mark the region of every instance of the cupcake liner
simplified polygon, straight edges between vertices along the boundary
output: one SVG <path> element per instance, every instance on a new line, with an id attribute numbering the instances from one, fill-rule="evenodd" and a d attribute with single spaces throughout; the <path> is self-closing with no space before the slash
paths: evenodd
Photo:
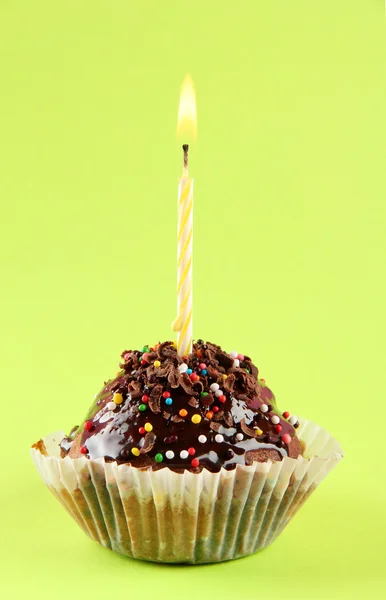
<path id="1" fill-rule="evenodd" d="M 285 458 L 280 462 L 255 463 L 251 466 L 238 465 L 232 472 L 222 469 L 216 474 L 203 469 L 201 473 L 175 473 L 166 467 L 156 471 L 108 462 L 103 459 L 90 460 L 83 457 L 76 459 L 60 458 L 59 443 L 64 436 L 63 432 L 54 433 L 43 439 L 47 456 L 35 447 L 31 449 L 32 458 L 44 482 L 88 536 L 103 546 L 130 557 L 157 562 L 194 564 L 224 561 L 249 555 L 267 546 L 276 538 L 314 490 L 344 455 L 338 443 L 325 429 L 309 421 L 301 420 L 297 433 L 304 445 L 304 456 L 297 459 Z"/>

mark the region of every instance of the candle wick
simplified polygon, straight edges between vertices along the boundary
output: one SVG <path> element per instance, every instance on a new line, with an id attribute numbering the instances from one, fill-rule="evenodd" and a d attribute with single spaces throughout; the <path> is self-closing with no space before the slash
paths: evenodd
<path id="1" fill-rule="evenodd" d="M 184 144 L 182 147 L 183 151 L 183 175 L 184 177 L 188 177 L 188 154 L 189 146 L 188 144 Z"/>

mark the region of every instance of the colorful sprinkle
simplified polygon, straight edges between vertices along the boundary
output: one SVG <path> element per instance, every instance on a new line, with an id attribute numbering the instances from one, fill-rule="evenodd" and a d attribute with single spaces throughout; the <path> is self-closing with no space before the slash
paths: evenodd
<path id="1" fill-rule="evenodd" d="M 188 365 L 185 363 L 181 363 L 183 364 L 179 365 L 178 369 L 180 373 L 184 373 L 187 372 L 188 368 Z"/>
<path id="2" fill-rule="evenodd" d="M 173 459 L 175 455 L 173 451 L 169 450 L 167 452 L 166 450 L 165 457 L 168 459 Z"/>
<path id="3" fill-rule="evenodd" d="M 240 361 L 244 361 L 245 359 L 244 355 L 243 355 L 239 353 L 237 357 Z"/>
<path id="4" fill-rule="evenodd" d="M 202 444 L 206 443 L 207 441 L 207 437 L 205 435 L 201 435 L 198 437 L 198 441 Z"/>
<path id="5" fill-rule="evenodd" d="M 142 348 L 141 353 L 145 353 L 149 352 L 150 349 L 148 345 L 146 345 Z"/>
<path id="6" fill-rule="evenodd" d="M 278 434 L 279 433 L 282 431 L 282 426 L 279 424 L 275 426 L 275 430 Z"/>
<path id="7" fill-rule="evenodd" d="M 156 462 L 161 463 L 163 460 L 163 455 L 161 453 L 157 453 L 154 458 Z"/>
<path id="8" fill-rule="evenodd" d="M 188 413 L 186 409 L 182 409 L 179 411 L 179 415 L 184 418 L 185 417 L 186 417 Z"/>
<path id="9" fill-rule="evenodd" d="M 170 398 L 171 394 L 169 393 L 171 392 L 165 391 L 162 395 L 164 399 Z"/>
<path id="10" fill-rule="evenodd" d="M 213 383 L 210 385 L 210 389 L 213 393 L 214 392 L 218 391 L 220 387 L 219 384 L 215 383 Z"/>
<path id="11" fill-rule="evenodd" d="M 280 423 L 280 419 L 277 415 L 273 415 L 271 418 L 271 422 L 275 425 L 279 424 Z"/>
<path id="12" fill-rule="evenodd" d="M 80 449 L 81 454 L 87 454 L 88 451 L 86 446 L 81 446 Z"/>
<path id="13" fill-rule="evenodd" d="M 206 397 L 208 394 L 208 392 L 202 392 L 201 395 L 202 397 Z"/>
<path id="14" fill-rule="evenodd" d="M 142 399 L 142 402 L 147 403 L 149 401 L 150 397 L 148 395 L 144 394 L 141 399 Z"/>
<path id="15" fill-rule="evenodd" d="M 289 419 L 289 423 L 292 425 L 294 425 L 298 420 L 296 416 L 291 416 Z"/>
<path id="16" fill-rule="evenodd" d="M 196 452 L 195 448 L 191 447 L 188 450 L 188 452 L 190 456 L 194 456 Z"/>
<path id="17" fill-rule="evenodd" d="M 205 370 L 207 367 L 208 366 L 204 363 L 200 363 L 199 366 L 199 367 L 201 370 Z"/>
<path id="18" fill-rule="evenodd" d="M 193 369 L 188 368 L 186 371 L 187 374 L 190 375 L 191 375 L 193 371 L 191 370 Z"/>
<path id="19" fill-rule="evenodd" d="M 92 429 L 93 425 L 91 421 L 87 420 L 84 424 L 84 428 L 86 431 L 90 431 Z"/>
<path id="20" fill-rule="evenodd" d="M 222 379 L 225 381 L 227 379 L 227 375 L 226 374 L 222 374 Z"/>
<path id="21" fill-rule="evenodd" d="M 228 354 L 233 358 L 236 359 L 238 356 L 238 352 L 234 351 L 232 351 Z"/>
<path id="22" fill-rule="evenodd" d="M 200 423 L 202 419 L 201 415 L 197 414 L 194 414 L 191 419 L 191 420 L 194 424 L 198 424 Z"/>
<path id="23" fill-rule="evenodd" d="M 196 352 L 197 357 L 200 358 L 203 356 L 202 352 L 199 348 Z"/>
<path id="24" fill-rule="evenodd" d="M 147 361 L 142 359 L 141 361 L 141 365 L 144 366 L 147 364 Z"/>
<path id="25" fill-rule="evenodd" d="M 238 368 L 240 365 L 240 361 L 237 357 L 235 360 L 234 358 L 233 364 L 233 368 Z"/>
<path id="26" fill-rule="evenodd" d="M 184 450 L 183 449 L 180 453 L 180 458 L 183 459 L 184 459 L 188 458 L 189 454 L 188 451 Z"/>
<path id="27" fill-rule="evenodd" d="M 220 403 L 225 403 L 226 401 L 226 397 L 223 393 L 222 395 L 218 397 L 218 401 L 222 402 Z"/>
<path id="28" fill-rule="evenodd" d="M 263 431 L 259 428 L 257 428 L 256 431 L 256 435 L 259 436 L 263 434 Z"/>
<path id="29" fill-rule="evenodd" d="M 241 433 L 237 433 L 235 437 L 236 437 L 236 440 L 240 442 L 241 441 L 244 439 L 244 435 Z"/>
<path id="30" fill-rule="evenodd" d="M 291 437 L 289 434 L 285 434 L 283 435 L 282 436 L 282 440 L 285 444 L 289 444 L 290 443 L 292 438 Z"/>
<path id="31" fill-rule="evenodd" d="M 213 406 L 212 409 L 212 411 L 216 413 L 220 411 L 218 410 L 220 410 L 218 406 Z"/>
<path id="32" fill-rule="evenodd" d="M 144 427 L 146 431 L 147 432 L 151 432 L 153 429 L 153 425 L 151 423 L 147 422 L 148 423 L 145 423 Z"/>
<path id="33" fill-rule="evenodd" d="M 165 404 L 169 406 L 172 405 L 173 401 L 171 398 L 167 398 L 165 401 Z"/>
<path id="34" fill-rule="evenodd" d="M 122 394 L 118 393 L 115 393 L 113 397 L 113 400 L 116 405 L 119 405 L 123 403 L 123 398 Z"/>
<path id="35" fill-rule="evenodd" d="M 131 451 L 133 455 L 138 457 L 140 455 L 140 451 L 137 447 L 133 447 L 131 450 Z"/>
<path id="36" fill-rule="evenodd" d="M 221 434 L 216 434 L 215 439 L 216 442 L 218 443 L 222 443 L 224 440 L 224 436 Z"/>
<path id="37" fill-rule="evenodd" d="M 198 374 L 193 372 L 189 376 L 191 380 L 192 381 L 194 382 L 199 380 L 199 376 Z"/>
<path id="38" fill-rule="evenodd" d="M 213 417 L 213 413 L 212 411 L 208 411 L 205 416 L 207 417 L 205 418 L 212 419 Z"/>
<path id="39" fill-rule="evenodd" d="M 287 419 L 290 417 L 290 412 L 286 411 L 284 413 L 283 411 L 283 416 L 286 420 Z"/>
<path id="40" fill-rule="evenodd" d="M 111 411 L 114 411 L 117 407 L 118 406 L 114 403 L 116 402 L 108 402 L 106 405 L 107 409 Z"/>
<path id="41" fill-rule="evenodd" d="M 268 412 L 269 408 L 268 405 L 263 403 L 260 407 L 261 412 L 265 413 Z"/>
<path id="42" fill-rule="evenodd" d="M 206 376 L 208 373 L 209 372 L 205 369 L 203 369 L 202 371 L 201 369 L 201 374 L 202 376 Z"/>
<path id="43" fill-rule="evenodd" d="M 161 362 L 159 360 L 155 360 L 153 364 L 155 368 L 159 368 L 161 366 Z"/>
<path id="44" fill-rule="evenodd" d="M 191 461 L 192 468 L 193 466 L 194 468 L 198 467 L 200 463 L 199 464 L 199 459 L 195 458 Z"/>
<path id="45" fill-rule="evenodd" d="M 149 352 L 145 352 L 142 356 L 142 360 L 146 360 L 144 361 L 148 362 L 149 354 Z"/>
<path id="46" fill-rule="evenodd" d="M 217 389 L 215 392 L 215 396 L 218 398 L 223 395 L 223 391 L 221 389 Z"/>
<path id="47" fill-rule="evenodd" d="M 139 428 L 139 432 L 142 436 L 143 435 L 146 433 L 146 429 L 142 426 L 140 427 Z"/>
<path id="48" fill-rule="evenodd" d="M 139 411 L 143 412 L 146 411 L 147 407 L 147 405 L 145 404 L 140 404 L 138 408 L 139 410 Z"/>

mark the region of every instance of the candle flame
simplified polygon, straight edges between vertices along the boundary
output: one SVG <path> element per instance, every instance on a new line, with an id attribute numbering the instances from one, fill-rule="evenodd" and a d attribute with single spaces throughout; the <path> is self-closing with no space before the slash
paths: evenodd
<path id="1" fill-rule="evenodd" d="M 191 77 L 188 74 L 185 78 L 181 88 L 179 108 L 178 112 L 177 131 L 177 136 L 186 138 L 186 136 L 196 138 L 196 123 L 197 119 L 196 110 L 196 102 L 194 85 Z"/>

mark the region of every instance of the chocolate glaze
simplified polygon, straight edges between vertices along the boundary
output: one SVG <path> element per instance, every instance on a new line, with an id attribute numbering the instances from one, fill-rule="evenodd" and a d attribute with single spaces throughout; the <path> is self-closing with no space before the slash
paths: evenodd
<path id="1" fill-rule="evenodd" d="M 62 456 L 68 455 L 73 458 L 81 456 L 80 448 L 87 450 L 86 457 L 92 459 L 103 457 L 108 461 L 131 464 L 135 466 L 157 468 L 168 467 L 176 471 L 206 469 L 216 473 L 220 468 L 233 469 L 238 464 L 251 464 L 253 460 L 282 460 L 283 456 L 297 457 L 303 451 L 294 428 L 277 409 L 273 393 L 258 376 L 258 371 L 249 357 L 244 357 L 239 366 L 234 368 L 234 359 L 218 346 L 199 340 L 188 357 L 180 358 L 171 341 L 156 345 L 143 356 L 144 351 L 124 351 L 121 370 L 115 378 L 106 383 L 96 398 L 81 426 L 61 442 Z M 218 383 L 226 399 L 222 402 L 210 391 L 211 383 Z M 123 395 L 123 402 L 112 411 L 107 406 L 117 392 Z M 178 367 L 184 362 L 199 378 L 193 382 L 187 373 L 180 373 Z M 277 432 L 271 418 L 274 414 L 280 418 L 281 431 Z M 180 458 L 180 452 L 192 448 L 196 451 L 187 458 Z M 149 422 L 153 427 L 152 431 L 144 434 L 138 431 Z M 163 392 L 169 392 L 173 404 L 166 404 Z M 207 374 L 203 376 L 198 366 L 205 362 Z M 289 444 L 284 443 L 282 437 L 285 433 L 292 437 Z M 202 419 L 195 425 L 190 418 L 198 414 Z M 174 451 L 174 458 L 168 459 L 164 454 L 169 450 Z M 141 454 L 136 458 L 131 451 L 135 446 Z M 84 428 L 85 420 L 92 423 L 90 431 Z M 197 440 L 203 434 L 208 440 L 202 444 Z M 199 466 L 192 466 L 191 459 L 199 459 Z M 268 413 L 260 411 L 263 404 L 268 405 Z M 178 414 L 183 408 L 188 412 L 184 418 Z M 240 432 L 244 437 L 241 442 L 235 438 Z M 220 433 L 224 439 L 219 442 L 214 439 Z M 142 395 L 147 395 L 150 399 L 144 404 Z M 163 461 L 157 463 L 156 456 L 162 455 Z M 158 367 L 153 366 L 155 359 L 162 364 Z M 205 417 L 209 410 L 213 415 L 212 419 Z M 141 411 L 139 407 L 145 405 L 147 410 Z"/>

